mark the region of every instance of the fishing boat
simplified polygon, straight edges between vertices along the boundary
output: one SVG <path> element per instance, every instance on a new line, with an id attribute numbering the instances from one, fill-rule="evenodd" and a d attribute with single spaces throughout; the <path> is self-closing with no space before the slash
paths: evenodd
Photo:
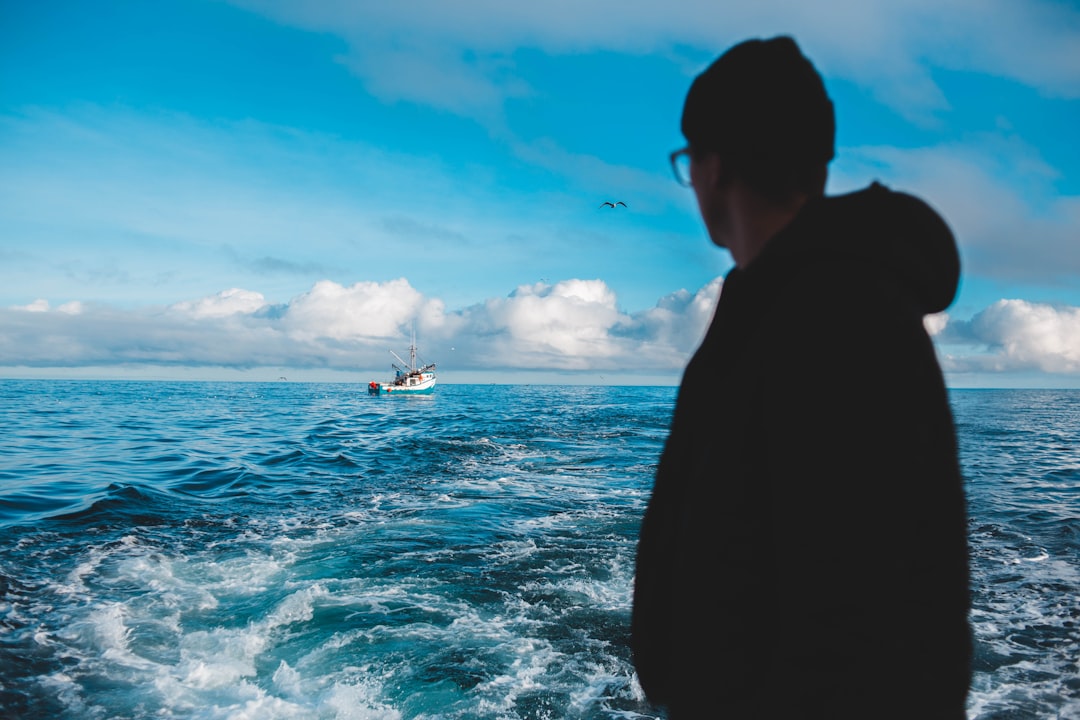
<path id="1" fill-rule="evenodd" d="M 435 363 L 417 365 L 415 335 L 411 342 L 409 350 L 409 361 L 407 362 L 391 349 L 390 351 L 401 365 L 392 364 L 395 374 L 393 380 L 382 382 L 372 380 L 368 385 L 368 392 L 373 395 L 390 394 L 405 394 L 412 395 L 432 393 L 436 384 Z"/>

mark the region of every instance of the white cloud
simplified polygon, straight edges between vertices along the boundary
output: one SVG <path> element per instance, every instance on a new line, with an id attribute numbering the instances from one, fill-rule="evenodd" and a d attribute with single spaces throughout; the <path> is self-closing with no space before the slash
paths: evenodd
<path id="1" fill-rule="evenodd" d="M 1080 307 L 1058 307 L 1014 299 L 1002 299 L 977 314 L 966 326 L 968 342 L 982 345 L 986 350 L 967 356 L 950 355 L 946 364 L 949 369 L 957 371 L 983 371 L 1006 372 L 1033 370 L 1058 374 L 1080 374 Z"/>
<path id="2" fill-rule="evenodd" d="M 490 300 L 468 314 L 482 325 L 503 338 L 492 351 L 504 356 L 512 352 L 517 362 L 529 362 L 528 357 L 561 359 L 560 366 L 581 369 L 588 367 L 592 361 L 609 359 L 619 353 L 618 343 L 611 336 L 611 329 L 626 319 L 618 310 L 614 293 L 600 280 L 576 280 L 561 281 L 550 287 L 543 283 L 520 287 L 507 298 Z"/>
<path id="3" fill-rule="evenodd" d="M 232 288 L 208 297 L 193 301 L 186 301 L 178 303 L 172 306 L 173 310 L 191 315 L 196 318 L 208 318 L 223 317 L 238 314 L 251 314 L 267 306 L 267 304 L 262 294 L 236 288 Z"/>
<path id="4" fill-rule="evenodd" d="M 972 328 L 977 337 L 1000 349 L 1003 356 L 1011 363 L 1018 363 L 1020 367 L 1034 367 L 1050 372 L 1080 372 L 1080 307 L 1058 308 L 1047 305 L 1031 303 L 1023 300 L 1001 300 L 972 319 Z"/>
<path id="5" fill-rule="evenodd" d="M 36 299 L 36 300 L 26 305 L 20 306 L 16 306 L 12 309 L 23 310 L 29 312 L 46 312 L 50 309 L 50 305 L 48 301 L 44 299 Z"/>
<path id="6" fill-rule="evenodd" d="M 303 342 L 326 338 L 341 341 L 390 338 L 398 335 L 401 327 L 406 325 L 417 313 L 424 301 L 421 295 L 403 278 L 388 283 L 360 282 L 346 288 L 331 281 L 320 281 L 308 292 L 292 300 L 284 315 L 282 326 L 292 338 Z"/>
<path id="7" fill-rule="evenodd" d="M 618 308 L 616 296 L 603 281 L 573 279 L 549 285 L 542 283 L 519 287 L 506 298 L 492 299 L 463 311 L 456 341 L 461 356 L 477 367 L 494 369 L 502 367 L 526 369 L 599 370 L 611 373 L 626 372 L 676 372 L 682 369 L 704 334 L 722 281 L 717 279 L 695 293 L 682 290 L 660 299 L 655 307 L 636 313 L 625 313 Z"/>
<path id="8" fill-rule="evenodd" d="M 79 301 L 72 301 L 62 304 L 57 307 L 57 312 L 73 315 L 78 315 L 82 313 L 84 309 L 83 303 Z"/>
<path id="9" fill-rule="evenodd" d="M 928 334 L 932 336 L 936 336 L 942 333 L 947 328 L 949 317 L 947 313 L 943 312 L 924 316 L 923 321 L 924 326 Z"/>
<path id="10" fill-rule="evenodd" d="M 655 361 L 673 349 L 684 352 L 694 350 L 702 339 L 712 317 L 714 307 L 723 285 L 723 278 L 717 278 L 693 294 L 683 289 L 660 299 L 655 307 L 636 315 L 637 332 L 633 336 L 643 344 L 639 352 L 646 356 L 652 356 Z"/>

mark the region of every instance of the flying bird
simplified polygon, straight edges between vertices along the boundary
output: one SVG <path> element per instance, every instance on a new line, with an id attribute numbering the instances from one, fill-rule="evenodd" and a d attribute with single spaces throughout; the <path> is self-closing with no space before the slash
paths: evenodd
<path id="1" fill-rule="evenodd" d="M 614 203 L 608 201 L 601 204 L 600 207 L 605 207 L 605 206 L 609 207 L 614 208 L 618 205 L 619 206 L 627 207 L 623 201 L 618 201 Z"/>

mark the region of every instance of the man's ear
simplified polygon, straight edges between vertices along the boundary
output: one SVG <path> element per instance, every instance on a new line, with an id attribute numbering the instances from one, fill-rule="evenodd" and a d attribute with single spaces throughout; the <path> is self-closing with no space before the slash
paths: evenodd
<path id="1" fill-rule="evenodd" d="M 713 152 L 706 152 L 699 159 L 695 159 L 695 163 L 699 164 L 700 168 L 699 176 L 705 188 L 714 189 L 726 184 L 730 181 L 727 165 L 721 157 L 719 153 Z"/>

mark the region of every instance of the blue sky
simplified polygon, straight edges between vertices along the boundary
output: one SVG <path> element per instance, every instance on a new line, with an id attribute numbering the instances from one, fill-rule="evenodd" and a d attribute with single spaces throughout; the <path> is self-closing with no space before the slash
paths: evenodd
<path id="1" fill-rule="evenodd" d="M 731 257 L 708 242 L 691 192 L 674 183 L 666 156 L 684 143 L 678 131 L 682 100 L 693 77 L 727 47 L 745 38 L 792 34 L 816 64 L 837 107 L 837 157 L 832 164 L 828 193 L 852 191 L 874 180 L 923 197 L 943 214 L 958 237 L 964 272 L 960 294 L 945 314 L 927 319 L 953 387 L 1080 387 L 1080 4 L 1025 0 L 803 3 L 637 2 L 302 2 L 298 0 L 0 2 L 0 376 L 366 381 L 385 378 L 415 329 L 422 360 L 438 363 L 441 382 L 675 383 L 703 333 Z M 628 207 L 600 208 L 609 199 Z"/>

